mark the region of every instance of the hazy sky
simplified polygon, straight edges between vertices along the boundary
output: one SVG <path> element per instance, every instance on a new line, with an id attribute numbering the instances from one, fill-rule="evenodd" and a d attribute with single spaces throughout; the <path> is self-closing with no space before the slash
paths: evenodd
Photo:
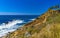
<path id="1" fill-rule="evenodd" d="M 45 12 L 50 6 L 54 6 L 55 5 L 60 4 L 60 0 L 0 0 L 0 15 L 10 15 L 8 14 L 12 15 L 10 14 L 15 15 L 39 15 Z"/>

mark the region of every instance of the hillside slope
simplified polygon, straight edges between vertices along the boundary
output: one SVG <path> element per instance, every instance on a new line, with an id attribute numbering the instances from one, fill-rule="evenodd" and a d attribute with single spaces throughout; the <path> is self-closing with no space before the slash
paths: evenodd
<path id="1" fill-rule="evenodd" d="M 50 10 L 48 11 L 39 17 L 35 19 L 37 20 L 35 20 L 29 23 L 24 25 L 23 27 L 19 28 L 15 31 L 11 33 L 10 33 L 7 35 L 1 38 L 60 38 L 60 10 Z"/>

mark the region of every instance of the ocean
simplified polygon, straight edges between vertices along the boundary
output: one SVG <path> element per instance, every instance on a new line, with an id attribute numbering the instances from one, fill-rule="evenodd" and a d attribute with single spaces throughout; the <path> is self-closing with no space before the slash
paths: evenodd
<path id="1" fill-rule="evenodd" d="M 40 15 L 0 15 L 0 37 L 1 37 L 9 33 L 9 32 L 13 32 L 14 31 L 18 28 L 23 26 L 25 24 L 33 20 L 39 16 Z"/>

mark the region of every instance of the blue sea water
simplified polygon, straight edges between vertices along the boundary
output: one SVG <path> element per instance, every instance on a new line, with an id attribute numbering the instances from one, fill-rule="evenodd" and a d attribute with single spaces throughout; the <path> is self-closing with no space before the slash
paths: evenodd
<path id="1" fill-rule="evenodd" d="M 24 25 L 22 24 L 25 24 L 33 20 L 39 16 L 40 15 L 0 15 L 0 37 L 5 35 L 9 32 L 13 32 L 14 31 L 18 28 L 22 26 Z"/>

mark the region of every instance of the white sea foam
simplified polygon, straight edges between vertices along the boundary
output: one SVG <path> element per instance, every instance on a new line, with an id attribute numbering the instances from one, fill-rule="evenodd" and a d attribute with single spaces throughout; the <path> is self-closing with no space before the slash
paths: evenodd
<path id="1" fill-rule="evenodd" d="M 32 20 L 36 20 L 34 19 L 29 19 Z"/>
<path id="2" fill-rule="evenodd" d="M 13 21 L 6 23 L 8 24 L 2 23 L 0 26 L 0 37 L 3 36 L 9 32 L 15 31 L 16 29 L 17 28 L 18 28 L 16 24 L 25 22 L 22 20 L 13 20 Z"/>

